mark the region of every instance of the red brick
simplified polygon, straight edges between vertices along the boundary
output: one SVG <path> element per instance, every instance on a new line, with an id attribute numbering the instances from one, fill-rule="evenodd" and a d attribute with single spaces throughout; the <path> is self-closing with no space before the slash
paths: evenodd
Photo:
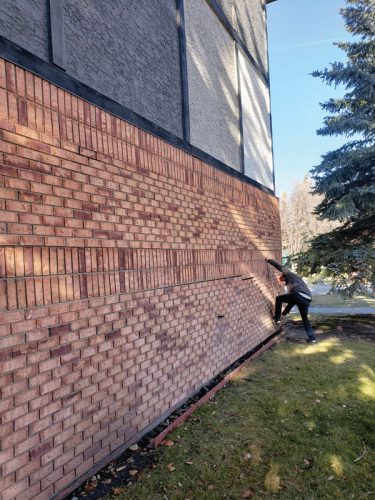
<path id="1" fill-rule="evenodd" d="M 28 478 L 25 478 L 20 481 L 14 484 L 8 488 L 2 491 L 2 499 L 5 500 L 12 500 L 16 499 L 17 495 L 20 495 L 29 489 L 29 482 Z"/>
<path id="2" fill-rule="evenodd" d="M 70 326 L 70 324 L 64 324 L 66 325 L 61 325 L 52 327 L 49 329 L 50 333 L 50 336 L 61 335 L 68 333 L 71 331 Z"/>
<path id="3" fill-rule="evenodd" d="M 8 92 L 8 112 L 9 120 L 14 123 L 18 123 L 18 106 L 17 97 L 14 93 Z M 15 129 L 17 125 L 14 125 L 14 129 Z"/>
<path id="4" fill-rule="evenodd" d="M 26 88 L 25 75 L 25 71 L 21 68 L 16 66 L 15 71 L 16 69 L 16 78 L 17 94 L 24 97 L 26 96 Z"/>
<path id="5" fill-rule="evenodd" d="M 5 476 L 15 471 L 24 466 L 29 462 L 29 458 L 28 453 L 24 453 L 23 455 L 19 455 L 19 456 L 13 459 L 8 461 L 2 465 L 2 474 Z"/>
<path id="6" fill-rule="evenodd" d="M 34 411 L 36 412 L 30 412 L 26 415 L 14 421 L 14 429 L 17 433 L 21 429 L 32 424 L 37 421 L 38 421 L 39 415 L 38 417 L 38 412 Z"/>
<path id="7" fill-rule="evenodd" d="M 0 87 L 5 88 L 6 88 L 6 78 L 5 61 L 2 59 L 0 59 Z"/>
<path id="8" fill-rule="evenodd" d="M 16 275 L 19 276 L 24 276 L 25 272 L 24 259 L 24 249 L 20 248 L 16 248 L 15 251 L 15 265 Z"/>
<path id="9" fill-rule="evenodd" d="M 28 119 L 27 100 L 22 97 L 18 97 L 17 101 L 18 111 L 18 120 L 21 125 L 27 126 L 28 124 Z"/>
<path id="10" fill-rule="evenodd" d="M 22 483 L 25 474 L 30 474 L 30 485 L 14 495 L 30 498 L 40 485 L 46 498 L 80 475 L 127 440 L 244 353 L 273 332 L 266 300 L 255 285 L 230 276 L 253 273 L 267 294 L 270 289 L 263 256 L 278 257 L 280 235 L 277 218 L 277 200 L 174 148 L 24 70 L 17 69 L 17 80 L 10 63 L 6 82 L 11 89 L 0 126 L 5 132 L 0 143 L 0 237 L 0 245 L 10 248 L 0 254 L 0 285 L 6 299 L 0 302 L 0 307 L 14 310 L 0 316 L 4 345 L 1 362 L 7 371 L 0 378 L 3 389 L 3 427 L 8 444 L 16 447 L 17 453 L 34 452 L 35 459 L 7 476 Z M 217 339 L 220 335 L 220 354 L 205 348 Z M 215 309 L 225 316 L 227 324 L 218 327 Z M 0 58 L 0 90 L 5 79 Z M 168 379 L 168 369 L 176 374 Z M 33 469 L 41 461 L 41 469 Z M 3 279 L 8 271 L 8 283 Z M 47 442 L 50 449 L 41 448 Z"/>
<path id="11" fill-rule="evenodd" d="M 0 465 L 11 461 L 14 457 L 14 452 L 13 447 L 11 448 L 7 448 L 9 449 L 0 452 Z M 5 444 L 2 445 L 5 446 Z"/>
<path id="12" fill-rule="evenodd" d="M 38 435 L 35 435 L 30 438 L 28 440 L 26 436 L 22 441 L 15 445 L 15 455 L 17 456 L 26 452 L 38 445 L 40 440 Z M 21 430 L 16 434 L 22 435 L 23 433 L 27 435 L 27 430 L 26 428 Z"/>
<path id="13" fill-rule="evenodd" d="M 13 473 L 4 477 L 0 478 L 0 491 L 4 492 L 6 490 L 9 488 L 14 488 L 15 486 L 15 479 L 16 475 L 17 474 Z M 8 500 L 9 499 L 15 498 L 12 496 L 12 490 L 10 490 L 10 496 L 8 496 Z"/>
<path id="14" fill-rule="evenodd" d="M 3 119 L 8 119 L 8 99 L 6 90 L 0 88 L 0 117 L 5 118 Z"/>
<path id="15" fill-rule="evenodd" d="M 7 61 L 5 62 L 6 74 L 7 89 L 11 92 L 17 93 L 16 92 L 16 85 L 15 66 L 11 63 Z"/>
<path id="16" fill-rule="evenodd" d="M 35 448 L 30 451 L 30 459 L 32 460 L 34 459 L 42 456 L 51 450 L 52 447 L 50 442 L 47 442 Z"/>

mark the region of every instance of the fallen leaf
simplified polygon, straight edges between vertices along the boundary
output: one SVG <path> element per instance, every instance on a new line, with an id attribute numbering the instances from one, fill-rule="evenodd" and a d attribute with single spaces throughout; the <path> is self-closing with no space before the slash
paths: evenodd
<path id="1" fill-rule="evenodd" d="M 243 492 L 242 497 L 243 499 L 252 498 L 250 497 L 254 496 L 254 492 L 252 490 L 248 489 Z"/>
<path id="2" fill-rule="evenodd" d="M 191 461 L 185 461 L 185 464 L 189 465 L 193 465 L 193 462 Z"/>
<path id="3" fill-rule="evenodd" d="M 124 492 L 125 494 L 126 488 L 118 487 L 114 488 L 112 488 L 112 494 L 116 496 L 122 495 Z"/>
<path id="4" fill-rule="evenodd" d="M 334 476 L 332 475 L 328 477 L 327 480 L 330 481 L 334 480 Z"/>
<path id="5" fill-rule="evenodd" d="M 174 468 L 173 463 L 171 463 L 167 465 L 167 468 L 169 472 L 173 472 L 175 470 L 175 466 Z"/>
<path id="6" fill-rule="evenodd" d="M 135 469 L 131 469 L 133 470 L 129 470 L 129 474 L 130 476 L 134 476 L 138 474 L 139 471 Z"/>
<path id="7" fill-rule="evenodd" d="M 244 460 L 250 460 L 251 458 L 251 454 L 247 453 L 245 453 L 243 457 Z"/>
<path id="8" fill-rule="evenodd" d="M 310 464 L 310 460 L 306 459 L 304 459 L 304 463 L 305 465 L 309 465 Z"/>
<path id="9" fill-rule="evenodd" d="M 208 490 L 213 490 L 214 488 L 214 486 L 212 485 L 208 485 Z"/>
<path id="10" fill-rule="evenodd" d="M 136 443 L 131 446 L 128 448 L 132 451 L 136 451 L 140 448 L 139 447 Z"/>
<path id="11" fill-rule="evenodd" d="M 119 472 L 127 468 L 125 467 L 127 466 L 121 466 L 117 468 L 116 471 L 117 472 Z"/>
<path id="12" fill-rule="evenodd" d="M 162 443 L 162 445 L 167 446 L 172 446 L 174 445 L 174 441 L 169 439 L 165 440 Z"/>

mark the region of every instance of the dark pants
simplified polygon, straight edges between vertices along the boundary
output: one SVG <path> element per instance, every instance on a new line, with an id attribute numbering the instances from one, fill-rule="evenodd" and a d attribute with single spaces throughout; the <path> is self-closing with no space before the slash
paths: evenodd
<path id="1" fill-rule="evenodd" d="M 308 312 L 310 301 L 304 298 L 298 294 L 292 293 L 281 295 L 276 297 L 275 310 L 275 320 L 279 321 L 281 317 L 282 304 L 285 303 L 287 304 L 282 314 L 286 315 L 289 313 L 293 306 L 297 305 L 300 314 L 307 334 L 311 340 L 315 340 L 315 336 L 310 322 L 308 318 Z"/>

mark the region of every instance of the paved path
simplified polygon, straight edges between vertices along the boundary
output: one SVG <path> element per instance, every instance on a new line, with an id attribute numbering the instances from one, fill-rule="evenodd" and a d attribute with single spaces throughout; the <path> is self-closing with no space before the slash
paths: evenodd
<path id="1" fill-rule="evenodd" d="M 333 307 L 317 306 L 312 306 L 308 309 L 310 314 L 343 314 L 347 315 L 370 314 L 375 314 L 375 308 L 370 306 L 354 307 L 343 307 L 337 306 Z M 299 314 L 297 307 L 294 307 L 291 312 L 291 314 Z"/>
<path id="2" fill-rule="evenodd" d="M 375 314 L 375 308 L 369 306 L 357 307 L 347 308 L 349 307 L 335 307 L 311 306 L 309 309 L 309 313 L 314 314 L 343 314 L 347 315 L 368 314 Z"/>

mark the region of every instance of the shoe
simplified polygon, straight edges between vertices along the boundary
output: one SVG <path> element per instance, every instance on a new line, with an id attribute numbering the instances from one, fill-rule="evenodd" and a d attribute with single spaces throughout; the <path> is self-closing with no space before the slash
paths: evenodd
<path id="1" fill-rule="evenodd" d="M 274 317 L 272 319 L 274 323 L 279 325 L 280 323 L 281 325 L 281 319 L 278 319 Z"/>
<path id="2" fill-rule="evenodd" d="M 317 343 L 316 339 L 311 339 L 309 338 L 305 340 L 307 341 L 305 342 L 309 343 L 313 343 L 313 344 Z"/>

